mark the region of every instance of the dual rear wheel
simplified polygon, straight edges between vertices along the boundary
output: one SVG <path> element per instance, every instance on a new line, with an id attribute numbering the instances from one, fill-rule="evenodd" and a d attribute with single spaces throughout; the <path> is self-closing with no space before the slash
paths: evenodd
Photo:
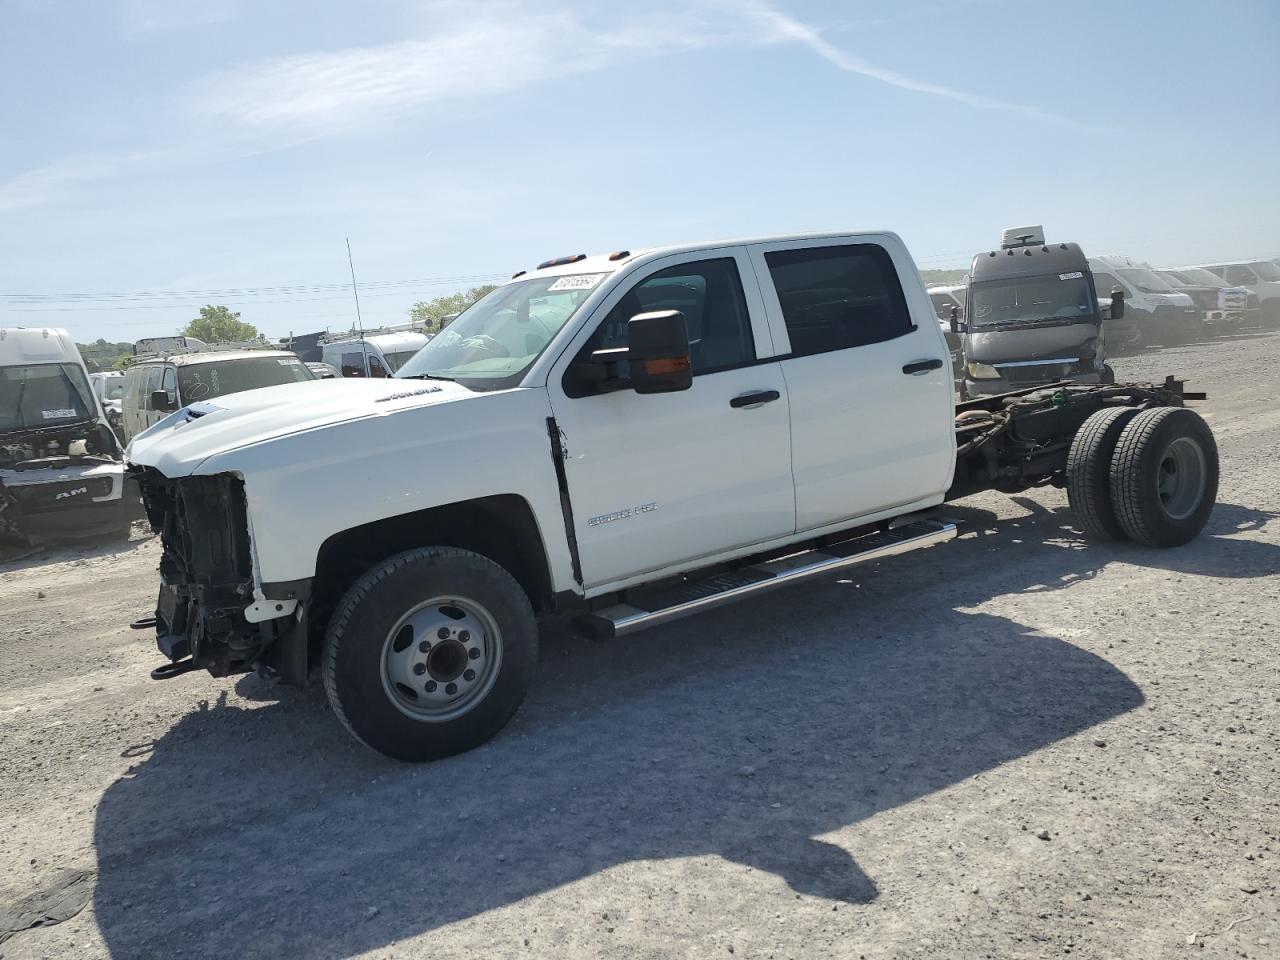
<path id="1" fill-rule="evenodd" d="M 1214 506 L 1219 478 L 1218 451 L 1211 431 L 1200 415 L 1183 407 L 1145 409 L 1115 408 L 1099 411 L 1087 419 L 1075 436 L 1067 462 L 1067 494 L 1073 513 L 1086 536 L 1093 539 L 1130 540 L 1149 546 L 1168 547 L 1185 544 L 1201 532 Z"/>

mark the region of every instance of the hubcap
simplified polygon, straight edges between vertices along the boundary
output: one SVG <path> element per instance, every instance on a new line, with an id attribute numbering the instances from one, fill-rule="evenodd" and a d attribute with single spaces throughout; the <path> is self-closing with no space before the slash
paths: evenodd
<path id="1" fill-rule="evenodd" d="M 411 609 L 395 623 L 383 643 L 382 676 L 385 693 L 400 711 L 414 719 L 429 722 L 443 722 L 461 717 L 485 697 L 496 678 L 501 658 L 501 636 L 493 616 L 481 604 L 459 597 L 435 597 Z"/>
<path id="2" fill-rule="evenodd" d="M 1199 445 L 1188 437 L 1181 437 L 1172 441 L 1163 454 L 1158 471 L 1157 488 L 1159 499 L 1165 511 L 1171 518 L 1181 520 L 1191 515 L 1202 504 L 1207 470 L 1204 454 Z"/>

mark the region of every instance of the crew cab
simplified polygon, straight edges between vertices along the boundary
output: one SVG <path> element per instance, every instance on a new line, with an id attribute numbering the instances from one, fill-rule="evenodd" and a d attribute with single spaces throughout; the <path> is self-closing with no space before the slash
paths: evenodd
<path id="1" fill-rule="evenodd" d="M 128 459 L 163 551 L 157 608 L 134 626 L 151 630 L 167 661 L 152 674 L 162 680 L 199 668 L 223 676 L 257 667 L 297 684 L 318 670 L 335 713 L 359 740 L 390 757 L 418 761 L 467 750 L 497 733 L 517 709 L 531 680 L 537 654 L 536 616 L 564 615 L 599 637 L 620 636 L 799 579 L 944 542 L 957 528 L 936 512 L 946 499 L 982 489 L 1020 490 L 1053 481 L 1065 485 L 1086 533 L 1159 545 L 1187 542 L 1203 527 L 1217 490 L 1217 448 L 1179 383 L 1111 386 L 1056 384 L 955 405 L 945 341 L 917 267 L 896 234 L 873 232 L 779 237 L 561 257 L 519 274 L 474 304 L 388 379 L 361 378 L 263 389 L 191 403 L 133 440 Z"/>

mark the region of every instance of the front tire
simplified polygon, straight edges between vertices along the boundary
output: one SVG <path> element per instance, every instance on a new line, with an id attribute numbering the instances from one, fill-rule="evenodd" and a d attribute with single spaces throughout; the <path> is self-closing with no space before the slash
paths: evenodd
<path id="1" fill-rule="evenodd" d="M 1205 525 L 1215 503 L 1219 479 L 1218 449 L 1210 428 L 1198 414 L 1186 408 L 1170 407 L 1142 411 L 1123 429 L 1112 458 L 1110 492 L 1120 526 L 1129 538 L 1146 546 L 1169 547 L 1185 544 L 1198 535 Z"/>
<path id="2" fill-rule="evenodd" d="M 486 742 L 501 730 L 518 709 L 531 683 L 537 659 L 537 629 L 529 599 L 511 575 L 496 563 L 471 551 L 431 546 L 399 554 L 370 570 L 347 591 L 330 620 L 322 663 L 325 690 L 335 713 L 353 736 L 377 752 L 402 761 L 424 761 L 457 754 Z"/>

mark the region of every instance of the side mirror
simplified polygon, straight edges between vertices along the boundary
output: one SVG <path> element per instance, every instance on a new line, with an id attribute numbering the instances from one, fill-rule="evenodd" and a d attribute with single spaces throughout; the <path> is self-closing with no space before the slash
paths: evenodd
<path id="1" fill-rule="evenodd" d="M 1121 288 L 1116 288 L 1111 291 L 1111 303 L 1109 319 L 1116 320 L 1123 318 L 1124 314 L 1124 307 L 1125 293 Z"/>
<path id="2" fill-rule="evenodd" d="M 956 305 L 951 305 L 949 319 L 951 332 L 958 335 L 963 332 L 961 323 L 959 317 L 959 307 Z"/>
<path id="3" fill-rule="evenodd" d="M 628 340 L 627 357 L 632 388 L 638 393 L 645 394 L 682 391 L 690 388 L 692 383 L 692 367 L 686 318 L 680 311 L 668 310 L 640 314 L 631 318 L 628 324 Z"/>
<path id="4" fill-rule="evenodd" d="M 150 396 L 151 406 L 152 410 L 162 412 L 171 412 L 178 409 L 176 400 L 170 396 L 168 392 L 164 390 L 154 390 Z"/>

